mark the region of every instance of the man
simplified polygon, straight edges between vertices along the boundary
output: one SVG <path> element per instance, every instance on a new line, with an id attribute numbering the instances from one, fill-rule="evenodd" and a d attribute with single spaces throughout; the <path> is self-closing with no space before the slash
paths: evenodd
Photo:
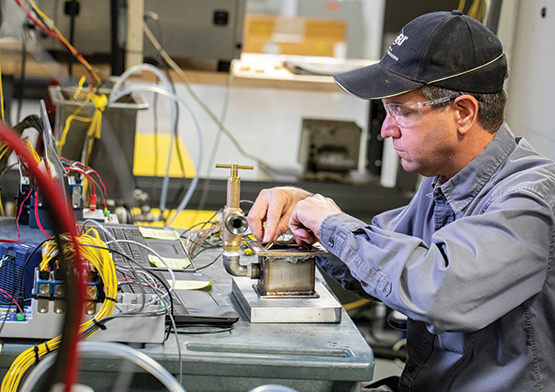
<path id="1" fill-rule="evenodd" d="M 501 44 L 495 35 L 481 24 L 457 11 L 425 14 L 405 26 L 380 63 L 336 76 L 336 83 L 349 93 L 363 99 L 381 99 L 388 113 L 382 127 L 382 137 L 390 137 L 404 168 L 424 176 L 418 191 L 408 206 L 378 215 L 370 225 L 342 212 L 332 200 L 291 186 L 262 191 L 249 214 L 249 224 L 254 235 L 264 241 L 272 240 L 290 228 L 298 243 L 320 241 L 330 255 L 317 259 L 321 268 L 345 287 L 363 296 L 376 298 L 408 317 L 407 336 L 408 359 L 398 386 L 399 391 L 438 392 L 458 392 L 555 391 L 555 282 L 552 270 L 555 256 L 555 164 L 534 151 L 525 140 L 514 136 L 503 119 L 506 97 L 502 86 L 508 69 Z"/>

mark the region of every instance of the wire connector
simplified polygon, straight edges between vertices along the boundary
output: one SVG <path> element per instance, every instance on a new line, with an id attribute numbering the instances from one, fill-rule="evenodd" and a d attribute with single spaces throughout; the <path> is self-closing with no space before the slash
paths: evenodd
<path id="1" fill-rule="evenodd" d="M 96 194 L 92 194 L 90 198 L 90 207 L 89 205 L 90 211 L 95 211 L 96 209 L 97 198 Z"/>

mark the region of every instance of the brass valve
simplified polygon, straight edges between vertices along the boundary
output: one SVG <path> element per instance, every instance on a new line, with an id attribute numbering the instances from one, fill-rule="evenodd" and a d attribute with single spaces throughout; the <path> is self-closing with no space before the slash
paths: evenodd
<path id="1" fill-rule="evenodd" d="M 238 170 L 253 170 L 254 166 L 234 164 L 216 164 L 216 168 L 225 168 L 230 169 L 230 175 L 227 182 L 227 193 L 226 206 L 223 212 L 223 219 L 222 237 L 224 250 L 234 252 L 239 250 L 241 245 L 242 235 L 248 228 L 247 220 L 243 212 L 240 208 L 240 178 L 238 175 Z"/>

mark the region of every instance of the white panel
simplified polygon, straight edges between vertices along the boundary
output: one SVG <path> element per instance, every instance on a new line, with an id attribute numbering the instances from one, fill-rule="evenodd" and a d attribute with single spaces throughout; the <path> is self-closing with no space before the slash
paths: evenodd
<path id="1" fill-rule="evenodd" d="M 299 174 L 302 173 L 302 165 L 297 162 L 303 118 L 323 119 L 353 121 L 363 129 L 367 129 L 368 102 L 351 96 L 341 91 L 335 92 L 326 92 L 263 88 L 231 87 L 224 125 L 235 137 L 246 151 L 269 163 L 276 168 Z M 204 143 L 203 164 L 200 171 L 201 177 L 227 178 L 228 171 L 207 167 L 219 131 L 216 125 L 191 97 L 183 85 L 177 84 L 177 92 L 189 106 L 195 115 L 202 130 Z M 195 92 L 210 108 L 219 118 L 225 106 L 226 86 L 193 85 Z M 180 120 L 180 132 L 192 160 L 196 162 L 198 154 L 198 143 L 193 121 L 187 111 L 181 109 Z M 251 160 L 244 158 L 233 145 L 227 136 L 222 134 L 216 152 L 216 163 L 229 163 L 256 164 Z M 159 101 L 159 109 L 158 116 L 160 132 L 168 132 L 171 128 L 171 119 L 169 115 L 169 100 L 162 97 Z M 137 132 L 152 132 L 153 117 L 152 110 L 140 112 Z M 251 180 L 265 178 L 258 168 L 253 171 L 242 171 L 241 178 Z M 142 97 L 152 105 L 152 93 L 143 93 Z"/>
<path id="2" fill-rule="evenodd" d="M 515 38 L 510 66 L 510 89 L 509 100 L 506 115 L 507 121 L 515 134 L 526 137 L 538 151 L 555 160 L 555 127 L 553 119 L 553 114 L 555 107 L 553 96 L 555 89 L 555 76 L 553 64 L 555 64 L 555 44 L 553 40 L 555 36 L 555 0 L 526 0 L 520 2 L 515 29 Z M 544 7 L 546 11 L 545 16 L 541 16 Z"/>

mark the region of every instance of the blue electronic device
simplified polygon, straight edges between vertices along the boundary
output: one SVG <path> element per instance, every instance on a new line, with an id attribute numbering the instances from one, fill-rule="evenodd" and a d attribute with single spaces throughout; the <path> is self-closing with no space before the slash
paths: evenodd
<path id="1" fill-rule="evenodd" d="M 5 243 L 0 245 L 0 255 L 1 259 L 0 274 L 0 288 L 17 300 L 21 293 L 24 299 L 30 299 L 34 278 L 34 270 L 40 264 L 41 258 L 41 250 L 37 251 L 31 256 L 38 244 L 30 243 Z M 5 295 L 0 295 L 0 304 L 8 305 L 13 303 L 11 299 Z M 25 263 L 28 257 L 31 258 Z M 20 285 L 22 281 L 22 288 Z"/>

